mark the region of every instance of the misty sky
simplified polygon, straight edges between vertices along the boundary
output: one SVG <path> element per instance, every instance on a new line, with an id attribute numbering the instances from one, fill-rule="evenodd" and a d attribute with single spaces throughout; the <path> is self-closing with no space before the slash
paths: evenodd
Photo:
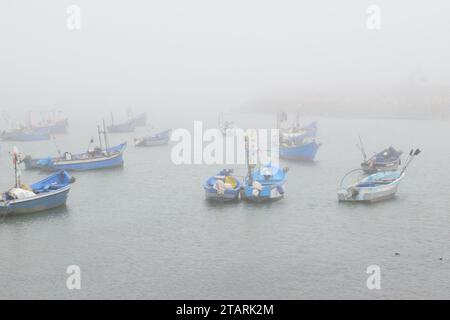
<path id="1" fill-rule="evenodd" d="M 86 108 L 101 107 L 122 108 L 128 104 L 161 107 L 201 107 L 234 108 L 249 100 L 265 95 L 293 92 L 306 88 L 323 90 L 345 86 L 386 86 L 407 81 L 417 71 L 423 72 L 431 83 L 450 86 L 450 1 L 371 1 L 359 0 L 331 1 L 201 0 L 118 1 L 96 0 L 44 0 L 40 1 L 1 0 L 0 7 L 0 108 L 16 107 L 23 108 L 52 106 Z M 381 31 L 368 30 L 366 26 L 366 9 L 372 3 L 381 7 Z M 67 7 L 70 3 L 81 7 L 81 31 L 71 31 L 66 27 Z"/>

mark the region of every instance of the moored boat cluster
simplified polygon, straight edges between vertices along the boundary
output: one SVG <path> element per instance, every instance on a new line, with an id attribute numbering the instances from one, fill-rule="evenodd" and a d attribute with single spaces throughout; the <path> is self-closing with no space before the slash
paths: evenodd
<path id="1" fill-rule="evenodd" d="M 128 142 L 110 146 L 108 133 L 121 133 L 133 131 L 135 126 L 146 126 L 146 113 L 134 117 L 130 116 L 126 122 L 115 124 L 111 118 L 111 125 L 106 125 L 105 121 L 97 127 L 98 145 L 94 145 L 94 139 L 90 140 L 87 150 L 79 153 L 61 152 L 57 146 L 58 155 L 43 157 L 23 156 L 15 147 L 12 153 L 15 173 L 14 187 L 3 193 L 0 199 L 0 213 L 27 213 L 48 210 L 65 204 L 72 184 L 75 180 L 68 172 L 96 170 L 123 166 L 124 162 L 123 156 Z M 203 184 L 206 200 L 225 202 L 244 200 L 255 202 L 262 202 L 278 200 L 284 198 L 286 193 L 285 187 L 288 169 L 271 162 L 255 163 L 250 160 L 251 149 L 250 136 L 245 136 L 246 173 L 240 176 L 236 175 L 233 169 L 224 169 L 207 179 Z M 375 154 L 371 157 L 367 157 L 360 137 L 363 160 L 359 169 L 350 171 L 342 179 L 337 192 L 338 200 L 348 202 L 376 202 L 394 197 L 410 163 L 420 153 L 419 149 L 411 150 L 403 167 L 401 162 L 402 151 L 389 147 Z M 318 128 L 317 121 L 301 126 L 298 114 L 293 125 L 287 125 L 287 113 L 277 113 L 278 145 L 279 158 L 292 161 L 313 161 L 321 145 L 317 137 Z M 68 118 L 54 117 L 36 124 L 2 134 L 2 139 L 12 141 L 39 141 L 43 135 L 67 133 Z M 171 137 L 171 128 L 143 137 L 134 139 L 134 146 L 145 147 L 168 145 Z M 30 185 L 22 184 L 19 166 L 23 166 L 28 170 L 38 170 L 52 172 L 47 178 Z M 233 121 L 223 121 L 223 115 L 219 116 L 219 128 L 224 136 L 233 135 L 236 128 Z M 346 183 L 347 178 L 354 172 L 361 173 L 355 183 Z"/>

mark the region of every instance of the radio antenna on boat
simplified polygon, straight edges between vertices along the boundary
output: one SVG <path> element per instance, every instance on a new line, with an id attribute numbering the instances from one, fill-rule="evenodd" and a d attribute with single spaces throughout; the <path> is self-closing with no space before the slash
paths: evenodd
<path id="1" fill-rule="evenodd" d="M 367 159 L 367 156 L 365 150 L 364 151 L 364 146 L 360 135 L 358 135 L 360 143 L 360 150 L 363 156 L 364 161 L 368 160 Z"/>

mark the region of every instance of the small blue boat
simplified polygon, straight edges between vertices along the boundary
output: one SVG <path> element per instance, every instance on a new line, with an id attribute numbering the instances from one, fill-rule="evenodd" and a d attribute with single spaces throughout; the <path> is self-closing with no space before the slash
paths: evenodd
<path id="1" fill-rule="evenodd" d="M 141 138 L 135 138 L 134 141 L 136 147 L 156 146 L 161 145 L 165 145 L 169 143 L 170 139 L 171 128 L 167 130 L 145 137 Z"/>
<path id="2" fill-rule="evenodd" d="M 66 204 L 67 197 L 70 190 L 70 185 L 74 180 L 68 173 L 64 171 L 55 173 L 44 179 L 29 186 L 19 185 L 3 193 L 0 200 L 0 214 L 6 214 L 31 213 L 52 209 Z"/>
<path id="3" fill-rule="evenodd" d="M 241 182 L 237 178 L 233 176 L 233 170 L 229 169 L 224 169 L 216 175 L 211 177 L 204 182 L 203 187 L 205 191 L 205 196 L 207 200 L 222 201 L 231 201 L 239 199 L 240 191 L 242 186 Z"/>
<path id="4" fill-rule="evenodd" d="M 64 117 L 62 111 L 54 109 L 52 110 L 35 110 L 29 112 L 29 128 L 33 130 L 47 130 L 51 134 L 62 134 L 67 132 L 68 124 L 68 119 Z"/>
<path id="5" fill-rule="evenodd" d="M 284 197 L 285 192 L 284 185 L 286 181 L 286 170 L 280 168 L 269 164 L 267 165 L 250 169 L 250 173 L 245 177 L 242 194 L 242 198 L 251 201 L 258 202 L 278 200 Z"/>
<path id="6" fill-rule="evenodd" d="M 365 157 L 365 153 L 363 153 L 364 157 L 364 162 L 361 163 L 361 167 L 364 172 L 368 174 L 385 171 L 390 171 L 397 170 L 401 163 L 401 159 L 402 151 L 396 149 L 392 147 L 388 147 L 375 155 L 368 159 Z"/>
<path id="7" fill-rule="evenodd" d="M 35 141 L 50 140 L 50 131 L 45 128 L 24 128 L 22 129 L 15 130 L 8 132 L 3 132 L 1 135 L 1 139 L 5 141 L 21 141 L 19 142 L 28 141 Z"/>
<path id="8" fill-rule="evenodd" d="M 61 171 L 53 174 L 42 180 L 28 186 L 21 183 L 18 167 L 20 159 L 19 153 L 16 147 L 13 148 L 13 160 L 15 175 L 15 182 L 14 187 L 1 194 L 0 203 L 0 214 L 7 214 L 30 213 L 52 209 L 61 206 L 65 204 L 70 190 L 70 185 L 75 179 L 70 176 L 67 172 Z"/>
<path id="9" fill-rule="evenodd" d="M 136 126 L 136 122 L 133 118 L 121 123 L 117 124 L 114 123 L 114 119 L 112 113 L 111 116 L 111 125 L 107 127 L 108 132 L 111 133 L 127 133 L 134 132 Z"/>
<path id="10" fill-rule="evenodd" d="M 318 129 L 317 126 L 317 121 L 312 122 L 304 126 L 300 126 L 299 118 L 299 114 L 297 113 L 295 124 L 287 128 L 281 128 L 281 123 L 287 121 L 287 114 L 283 112 L 277 114 L 277 126 L 280 132 L 280 137 L 279 154 L 280 158 L 289 160 L 306 161 L 314 161 L 316 155 L 321 145 L 316 138 Z"/>
<path id="11" fill-rule="evenodd" d="M 67 119 L 58 120 L 58 121 L 43 123 L 32 127 L 33 130 L 42 130 L 47 131 L 51 134 L 62 134 L 67 133 L 68 124 L 68 120 Z"/>

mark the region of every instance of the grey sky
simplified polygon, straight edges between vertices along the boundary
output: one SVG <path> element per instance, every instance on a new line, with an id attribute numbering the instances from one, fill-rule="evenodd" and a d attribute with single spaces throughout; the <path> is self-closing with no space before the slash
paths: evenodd
<path id="1" fill-rule="evenodd" d="M 431 84 L 450 85 L 450 1 L 366 1 L 362 0 L 328 1 L 206 0 L 113 1 L 2 0 L 0 7 L 0 108 L 56 105 L 64 107 L 100 107 L 122 108 L 127 104 L 172 107 L 236 107 L 245 102 L 271 93 L 294 92 L 305 88 L 323 90 L 348 86 L 386 86 L 406 81 L 417 72 L 424 73 Z M 69 31 L 66 26 L 66 9 L 71 3 L 81 6 L 81 31 Z M 372 3 L 381 7 L 381 31 L 368 30 L 366 26 L 366 9 Z"/>

